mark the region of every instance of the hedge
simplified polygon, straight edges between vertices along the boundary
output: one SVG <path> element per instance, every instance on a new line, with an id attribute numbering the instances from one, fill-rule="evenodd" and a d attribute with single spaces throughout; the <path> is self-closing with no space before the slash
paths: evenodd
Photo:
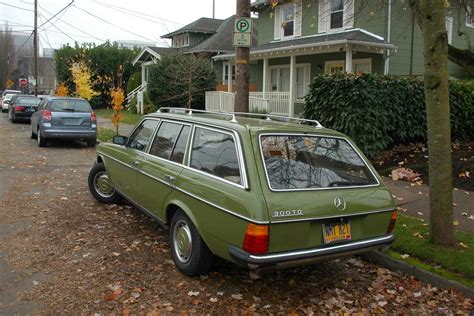
<path id="1" fill-rule="evenodd" d="M 424 98 L 424 86 L 422 81 L 416 79 L 379 76 L 370 74 L 356 75 L 339 73 L 330 75 L 321 75 L 314 77 L 305 100 L 304 114 L 305 118 L 318 120 L 326 127 L 339 131 L 351 137 L 368 156 L 373 156 L 379 152 L 398 144 L 427 140 L 426 125 L 426 112 Z M 474 82 L 452 81 L 450 85 L 451 123 L 453 140 L 474 140 Z"/>

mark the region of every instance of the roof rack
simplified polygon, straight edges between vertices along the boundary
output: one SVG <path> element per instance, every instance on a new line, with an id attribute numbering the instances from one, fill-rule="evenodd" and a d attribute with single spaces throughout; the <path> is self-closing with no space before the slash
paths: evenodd
<path id="1" fill-rule="evenodd" d="M 301 123 L 310 123 L 315 124 L 317 128 L 323 128 L 323 125 L 316 120 L 312 120 L 271 114 L 265 114 L 241 112 L 230 112 L 212 111 L 192 109 L 173 107 L 161 107 L 156 113 L 165 113 L 186 114 L 186 113 L 190 116 L 192 116 L 194 112 L 199 113 L 205 113 L 210 114 L 221 115 L 227 117 L 231 117 L 230 121 L 237 123 L 236 116 L 247 116 L 260 118 L 268 120 L 271 120 L 287 122 L 295 121 Z"/>

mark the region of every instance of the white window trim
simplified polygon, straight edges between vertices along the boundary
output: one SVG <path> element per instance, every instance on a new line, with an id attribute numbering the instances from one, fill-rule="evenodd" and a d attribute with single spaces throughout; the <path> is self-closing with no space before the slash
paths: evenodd
<path id="1" fill-rule="evenodd" d="M 453 27 L 453 23 L 454 23 L 453 17 L 449 16 L 446 16 L 446 28 L 448 39 L 448 44 L 452 44 Z"/>
<path id="2" fill-rule="evenodd" d="M 474 1 L 471 1 L 471 3 L 467 3 L 467 7 L 468 11 L 466 12 L 466 16 L 465 23 L 466 27 L 474 28 Z M 470 17 L 470 24 L 468 21 Z"/>
<path id="3" fill-rule="evenodd" d="M 355 65 L 360 64 L 368 63 L 369 65 L 369 72 L 372 73 L 372 58 L 364 58 L 360 59 L 353 59 L 352 62 L 352 69 L 355 69 Z M 329 61 L 325 61 L 324 69 L 324 73 L 328 75 L 327 68 L 333 65 L 342 65 L 343 69 L 344 72 L 345 70 L 345 60 L 333 60 Z"/>
<path id="4" fill-rule="evenodd" d="M 320 0 L 319 4 L 318 21 L 318 33 L 335 33 L 340 32 L 346 29 L 354 28 L 354 4 L 355 0 L 343 0 L 344 5 L 343 10 L 343 20 L 342 27 L 330 29 L 331 23 L 331 0 Z"/>
<path id="5" fill-rule="evenodd" d="M 189 45 L 189 33 L 183 33 L 185 34 L 180 34 L 173 37 L 173 48 L 177 48 L 188 47 Z M 182 44 L 179 44 L 179 43 L 182 39 Z"/>
<path id="6" fill-rule="evenodd" d="M 274 17 L 275 21 L 274 26 L 274 40 L 288 40 L 293 39 L 302 35 L 302 1 L 297 0 L 297 1 L 284 4 L 277 6 L 274 11 Z M 284 21 L 283 22 L 284 13 L 283 15 L 284 8 L 289 6 L 293 6 L 293 34 L 288 36 L 284 36 L 284 30 L 282 26 Z"/>
<path id="7" fill-rule="evenodd" d="M 272 91 L 271 88 L 272 83 L 271 80 L 271 71 L 277 69 L 290 69 L 290 64 L 286 64 L 282 65 L 273 65 L 268 67 L 267 78 L 270 78 L 269 79 L 267 83 L 266 91 L 271 92 L 281 92 L 280 82 L 278 79 L 277 86 L 277 91 Z M 311 64 L 309 63 L 299 63 L 295 65 L 295 74 L 296 72 L 296 68 L 303 68 L 304 70 L 304 82 L 308 84 L 305 85 L 305 95 L 308 94 L 311 75 Z M 293 87 L 293 91 L 295 91 L 295 101 L 300 101 L 304 99 L 302 98 L 296 98 L 296 83 L 297 85 L 296 78 L 296 73 L 295 75 L 294 83 Z M 291 81 L 290 84 L 291 86 Z"/>
<path id="8" fill-rule="evenodd" d="M 295 71 L 295 81 L 294 85 L 295 99 L 298 103 L 304 100 L 304 96 L 308 95 L 309 90 L 311 74 L 311 64 L 309 63 L 302 63 L 300 64 L 296 64 L 295 68 L 303 68 L 304 70 L 304 95 L 302 98 L 298 98 L 297 95 L 297 71 Z"/>
<path id="9" fill-rule="evenodd" d="M 235 69 L 235 64 L 230 64 L 229 62 L 225 62 L 223 63 L 222 74 L 222 81 L 224 85 L 227 85 L 228 81 L 228 79 L 226 79 L 226 69 L 228 69 L 229 65 L 229 63 L 231 67 Z M 232 79 L 231 77 L 231 82 L 233 83 L 235 79 L 236 78 Z M 234 71 L 234 75 L 235 77 L 235 73 Z"/>

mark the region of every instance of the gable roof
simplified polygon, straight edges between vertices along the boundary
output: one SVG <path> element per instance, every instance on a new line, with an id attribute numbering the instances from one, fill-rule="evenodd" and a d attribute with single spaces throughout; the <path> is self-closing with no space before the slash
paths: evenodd
<path id="1" fill-rule="evenodd" d="M 177 35 L 182 33 L 191 32 L 206 33 L 210 34 L 215 33 L 224 20 L 220 19 L 205 18 L 203 17 L 177 30 L 161 36 L 161 38 L 172 38 L 172 36 Z"/>
<path id="2" fill-rule="evenodd" d="M 299 37 L 294 39 L 288 40 L 275 41 L 251 48 L 250 52 L 251 56 L 257 54 L 274 52 L 278 52 L 297 49 L 302 49 L 314 47 L 328 46 L 344 44 L 363 44 L 368 46 L 386 49 L 396 49 L 394 45 L 385 42 L 384 38 L 362 29 L 350 29 L 336 33 L 328 33 Z M 224 55 L 215 56 L 214 59 L 228 59 L 233 58 L 235 54 L 222 54 Z"/>
<path id="3" fill-rule="evenodd" d="M 134 66 L 137 62 L 142 61 L 146 61 L 144 60 L 148 58 L 146 57 L 150 57 L 153 59 L 157 59 L 164 53 L 165 53 L 171 49 L 172 48 L 164 47 L 155 47 L 147 46 L 142 49 L 137 56 L 133 59 L 132 63 Z"/>
<path id="4" fill-rule="evenodd" d="M 234 25 L 235 15 L 233 15 L 228 18 L 224 20 L 216 31 L 216 33 L 212 35 L 204 41 L 186 51 L 189 53 L 212 52 L 219 53 L 223 53 L 236 51 L 233 45 L 233 39 Z M 257 26 L 256 19 L 253 19 L 252 28 L 253 26 L 252 35 L 252 43 L 254 47 L 257 42 Z"/>

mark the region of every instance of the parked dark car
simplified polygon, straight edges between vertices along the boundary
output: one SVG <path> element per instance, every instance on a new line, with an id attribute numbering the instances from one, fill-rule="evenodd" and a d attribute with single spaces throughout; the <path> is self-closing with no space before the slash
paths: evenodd
<path id="1" fill-rule="evenodd" d="M 42 100 L 36 112 L 31 116 L 30 134 L 32 139 L 37 138 L 38 146 L 45 147 L 48 139 L 60 139 L 85 140 L 90 147 L 94 147 L 96 144 L 97 126 L 96 121 L 96 116 L 87 100 L 80 98 L 58 97 L 48 96 Z"/>
<path id="2" fill-rule="evenodd" d="M 10 101 L 8 108 L 8 118 L 13 124 L 20 120 L 30 121 L 30 118 L 35 111 L 36 111 L 38 106 L 41 101 L 40 99 L 34 96 L 28 95 L 14 95 Z"/>

